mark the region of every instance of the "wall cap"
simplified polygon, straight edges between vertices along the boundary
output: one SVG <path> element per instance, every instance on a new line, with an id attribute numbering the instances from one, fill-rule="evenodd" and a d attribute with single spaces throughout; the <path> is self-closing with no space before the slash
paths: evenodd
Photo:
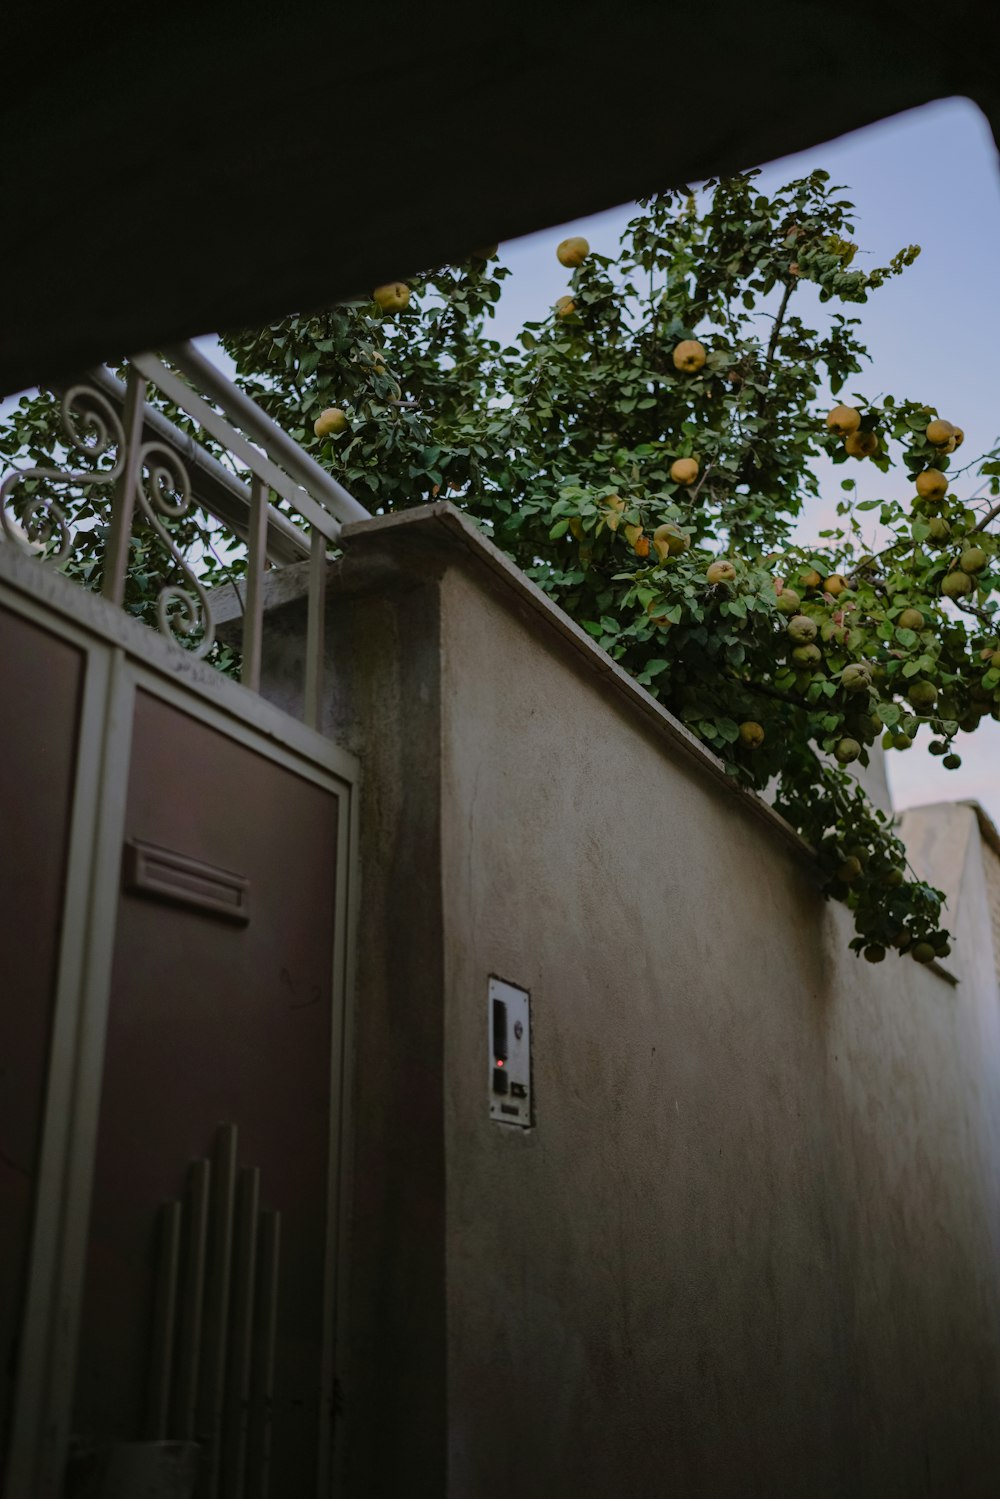
<path id="1" fill-rule="evenodd" d="M 722 786 L 750 812 L 768 825 L 786 846 L 812 863 L 814 849 L 756 793 L 736 783 L 715 755 L 626 672 L 602 648 L 511 561 L 466 515 L 448 502 L 438 502 L 345 525 L 339 538 L 346 552 L 392 540 L 394 564 L 398 566 L 400 545 L 414 544 L 421 549 L 442 548 L 460 556 L 477 571 L 488 571 L 493 582 L 535 613 L 549 633 L 557 635 L 578 653 L 581 665 L 642 716 L 657 734 L 704 774 Z"/>

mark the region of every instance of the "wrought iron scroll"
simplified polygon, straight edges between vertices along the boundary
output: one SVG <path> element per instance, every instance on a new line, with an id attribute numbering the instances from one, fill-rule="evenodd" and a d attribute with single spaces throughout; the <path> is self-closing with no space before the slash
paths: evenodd
<path id="1" fill-rule="evenodd" d="M 158 596 L 158 620 L 161 631 L 179 644 L 199 630 L 203 631 L 201 640 L 189 649 L 192 655 L 200 658 L 208 654 L 215 639 L 214 622 L 206 591 L 196 577 L 161 519 L 179 520 L 189 512 L 192 501 L 190 478 L 178 456 L 164 444 L 150 443 L 142 446 L 136 490 L 139 506 L 191 586 L 187 589 L 172 584 L 164 585 Z"/>
<path id="2" fill-rule="evenodd" d="M 34 554 L 45 553 L 45 559 L 57 565 L 67 558 L 73 546 L 74 532 L 60 503 L 43 489 L 32 493 L 23 506 L 19 520 L 10 510 L 11 499 L 18 486 L 36 480 L 45 485 L 59 484 L 86 487 L 111 484 L 121 475 L 125 462 L 125 439 L 121 422 L 108 400 L 89 385 L 77 384 L 67 390 L 61 400 L 60 422 L 69 444 L 94 462 L 115 449 L 114 466 L 98 470 L 69 470 L 39 466 L 15 470 L 0 484 L 0 525 L 7 540 Z"/>

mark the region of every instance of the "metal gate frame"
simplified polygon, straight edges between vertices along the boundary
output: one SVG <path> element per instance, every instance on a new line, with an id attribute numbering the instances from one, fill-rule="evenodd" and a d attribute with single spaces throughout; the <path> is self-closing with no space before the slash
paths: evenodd
<path id="1" fill-rule="evenodd" d="M 7 1499 L 60 1499 L 69 1436 L 110 992 L 135 692 L 139 687 L 337 796 L 339 808 L 332 995 L 331 1108 L 321 1398 L 321 1411 L 333 1411 L 335 1352 L 344 1288 L 340 1269 L 344 1244 L 350 1078 L 352 993 L 358 885 L 357 810 L 358 760 L 241 686 L 187 656 L 173 643 L 10 546 L 0 545 L 0 604 L 78 648 L 85 659 L 46 1094 L 4 1494 Z M 330 1495 L 333 1478 L 329 1432 L 320 1420 L 317 1499 Z"/>

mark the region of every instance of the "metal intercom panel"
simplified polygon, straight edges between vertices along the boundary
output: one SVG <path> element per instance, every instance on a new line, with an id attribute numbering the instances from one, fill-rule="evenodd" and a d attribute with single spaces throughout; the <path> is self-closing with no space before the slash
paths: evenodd
<path id="1" fill-rule="evenodd" d="M 532 1120 L 531 1075 L 530 998 L 528 992 L 498 978 L 490 977 L 488 996 L 489 1060 L 488 1094 L 490 1118 L 501 1123 L 524 1128 L 530 1127 Z"/>

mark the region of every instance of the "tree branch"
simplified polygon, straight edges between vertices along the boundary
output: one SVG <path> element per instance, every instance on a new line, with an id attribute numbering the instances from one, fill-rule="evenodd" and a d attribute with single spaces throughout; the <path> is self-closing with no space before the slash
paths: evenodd
<path id="1" fill-rule="evenodd" d="M 989 511 L 977 525 L 973 527 L 971 534 L 975 534 L 985 529 L 994 518 L 1000 514 L 1000 503 L 996 504 Z"/>
<path id="2" fill-rule="evenodd" d="M 810 706 L 797 700 L 778 690 L 759 683 L 748 681 L 734 672 L 725 673 L 732 680 L 751 692 L 768 697 L 783 703 L 805 711 L 812 711 Z"/>
<path id="3" fill-rule="evenodd" d="M 766 353 L 764 365 L 764 386 L 768 386 L 771 368 L 773 364 L 782 325 L 791 295 L 795 287 L 795 280 L 791 277 L 786 283 L 784 293 L 776 315 Z"/>
<path id="4" fill-rule="evenodd" d="M 714 465 L 709 462 L 706 466 L 700 478 L 697 483 L 689 492 L 689 498 L 692 500 L 696 499 L 709 475 L 713 470 Z"/>
<path id="5" fill-rule="evenodd" d="M 995 630 L 998 623 L 995 617 L 977 605 L 964 602 L 960 599 L 953 600 L 960 611 L 976 617 Z"/>

